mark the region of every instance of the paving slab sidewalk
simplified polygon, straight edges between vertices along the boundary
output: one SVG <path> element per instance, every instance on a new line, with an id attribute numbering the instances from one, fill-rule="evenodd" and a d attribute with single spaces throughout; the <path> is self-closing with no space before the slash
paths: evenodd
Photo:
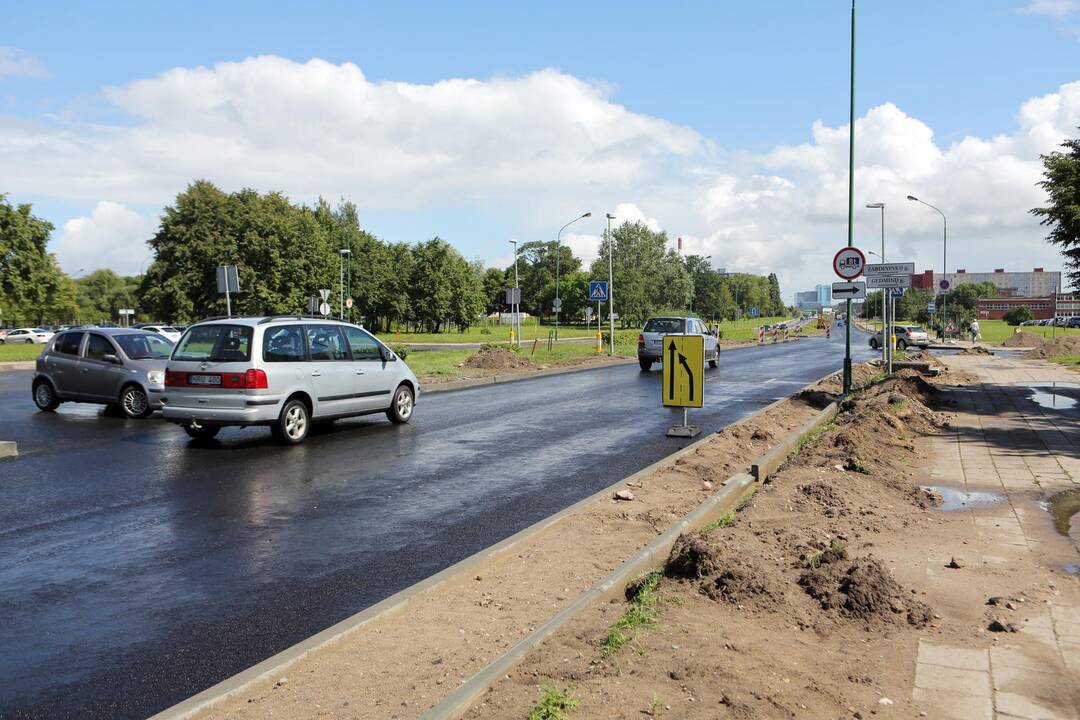
<path id="1" fill-rule="evenodd" d="M 927 585 L 933 593 L 955 593 L 966 583 L 974 596 L 988 587 L 1014 588 L 1026 582 L 1032 594 L 1001 598 L 1011 606 L 988 606 L 985 617 L 1014 621 L 1015 632 L 990 633 L 979 628 L 974 648 L 930 638 L 920 640 L 912 698 L 932 718 L 1080 718 L 1080 583 L 1076 575 L 1080 552 L 1074 542 L 1055 533 L 1042 501 L 1062 490 L 1080 489 L 1080 412 L 1061 408 L 1044 408 L 1032 401 L 1029 383 L 1076 383 L 1078 376 L 1051 363 L 1014 357 L 954 356 L 941 358 L 952 368 L 977 375 L 980 382 L 948 393 L 957 404 L 953 433 L 932 439 L 932 483 L 963 492 L 991 493 L 1002 500 L 995 503 L 970 502 L 963 512 L 972 525 L 965 563 L 974 572 L 965 574 L 943 570 L 952 559 L 932 550 L 926 562 Z"/>

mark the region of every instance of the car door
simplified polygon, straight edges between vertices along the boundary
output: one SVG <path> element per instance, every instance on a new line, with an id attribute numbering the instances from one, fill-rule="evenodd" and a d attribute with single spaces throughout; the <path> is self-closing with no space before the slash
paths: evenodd
<path id="1" fill-rule="evenodd" d="M 396 360 L 384 361 L 380 342 L 361 328 L 353 326 L 345 326 L 345 333 L 351 350 L 354 382 L 354 391 L 358 403 L 365 412 L 385 409 L 390 406 L 392 392 L 396 389 L 398 376 Z"/>
<path id="2" fill-rule="evenodd" d="M 316 401 L 315 417 L 341 415 L 359 412 L 359 405 L 355 396 L 352 364 L 348 347 L 340 326 L 331 324 L 310 324 L 305 326 L 308 340 L 311 382 Z"/>
<path id="3" fill-rule="evenodd" d="M 76 394 L 74 389 L 77 387 L 79 355 L 85 333 L 79 332 L 66 332 L 59 336 L 44 359 L 48 374 L 59 395 L 66 397 Z"/>
<path id="4" fill-rule="evenodd" d="M 122 355 L 109 338 L 97 333 L 89 333 L 84 345 L 82 357 L 78 361 L 78 376 L 76 382 L 76 393 L 100 401 L 117 402 L 121 385 L 127 377 L 127 373 L 120 360 Z M 105 360 L 110 355 L 113 359 Z"/>

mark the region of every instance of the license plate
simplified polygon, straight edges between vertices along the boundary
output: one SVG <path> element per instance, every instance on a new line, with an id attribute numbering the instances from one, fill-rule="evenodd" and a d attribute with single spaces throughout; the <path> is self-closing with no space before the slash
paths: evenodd
<path id="1" fill-rule="evenodd" d="M 189 374 L 188 379 L 188 383 L 191 385 L 206 385 L 221 386 L 221 375 L 209 375 Z"/>

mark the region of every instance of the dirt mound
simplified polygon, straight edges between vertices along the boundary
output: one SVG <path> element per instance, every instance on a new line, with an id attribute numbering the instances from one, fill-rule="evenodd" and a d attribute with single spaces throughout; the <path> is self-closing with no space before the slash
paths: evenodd
<path id="1" fill-rule="evenodd" d="M 1064 355 L 1073 355 L 1080 354 L 1080 337 L 1076 336 L 1061 336 L 1051 339 L 1047 339 L 1040 345 L 1033 350 L 1027 353 L 1025 357 L 1034 358 L 1046 358 Z"/>
<path id="2" fill-rule="evenodd" d="M 813 482 L 808 484 L 798 486 L 798 490 L 805 499 L 814 503 L 819 506 L 826 517 L 834 517 L 847 514 L 847 506 L 839 492 L 830 484 L 823 482 Z"/>
<path id="3" fill-rule="evenodd" d="M 1044 338 L 1037 334 L 1024 331 L 1020 331 L 1015 333 L 1002 342 L 1002 345 L 1008 347 L 1038 347 L 1044 342 Z"/>
<path id="4" fill-rule="evenodd" d="M 907 357 L 907 361 L 914 362 L 923 362 L 928 363 L 931 368 L 936 368 L 942 371 L 948 368 L 933 354 L 927 351 L 917 351 L 919 352 L 909 353 Z"/>
<path id="5" fill-rule="evenodd" d="M 775 594 L 764 581 L 765 574 L 746 560 L 734 558 L 717 575 L 702 583 L 701 589 L 712 600 L 729 602 L 735 604 L 748 603 L 758 598 L 771 601 Z"/>
<path id="6" fill-rule="evenodd" d="M 799 578 L 799 583 L 809 595 L 819 602 L 824 610 L 837 610 L 841 616 L 870 623 L 879 622 L 893 623 L 903 621 L 918 627 L 925 626 L 929 622 L 932 612 L 928 606 L 905 595 L 903 588 L 892 578 L 878 560 L 873 555 L 858 558 L 845 567 L 842 562 L 825 562 L 823 555 L 819 566 L 807 571 Z"/>
<path id="7" fill-rule="evenodd" d="M 715 573 L 720 567 L 717 553 L 700 533 L 695 532 L 680 535 L 674 544 L 665 565 L 664 572 L 667 577 L 691 579 L 699 579 Z"/>
<path id="8" fill-rule="evenodd" d="M 486 369 L 503 370 L 530 367 L 530 361 L 505 348 L 483 348 L 463 363 L 463 367 L 478 369 Z"/>
<path id="9" fill-rule="evenodd" d="M 959 354 L 966 355 L 994 355 L 994 352 L 982 346 L 977 345 L 961 350 Z"/>

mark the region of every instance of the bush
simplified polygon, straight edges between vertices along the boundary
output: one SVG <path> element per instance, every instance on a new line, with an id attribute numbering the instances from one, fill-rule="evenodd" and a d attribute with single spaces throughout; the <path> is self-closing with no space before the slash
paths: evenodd
<path id="1" fill-rule="evenodd" d="M 390 343 L 388 346 L 393 353 L 403 360 L 406 359 L 409 353 L 409 349 L 407 345 L 403 343 Z"/>
<path id="2" fill-rule="evenodd" d="M 1011 309 L 1004 315 L 1004 319 L 1009 326 L 1017 326 L 1024 322 L 1029 321 L 1033 319 L 1033 314 L 1029 307 L 1025 306 L 1018 306 Z"/>
<path id="3" fill-rule="evenodd" d="M 485 326 L 480 329 L 480 334 L 487 335 L 492 333 L 492 331 L 490 328 Z"/>

